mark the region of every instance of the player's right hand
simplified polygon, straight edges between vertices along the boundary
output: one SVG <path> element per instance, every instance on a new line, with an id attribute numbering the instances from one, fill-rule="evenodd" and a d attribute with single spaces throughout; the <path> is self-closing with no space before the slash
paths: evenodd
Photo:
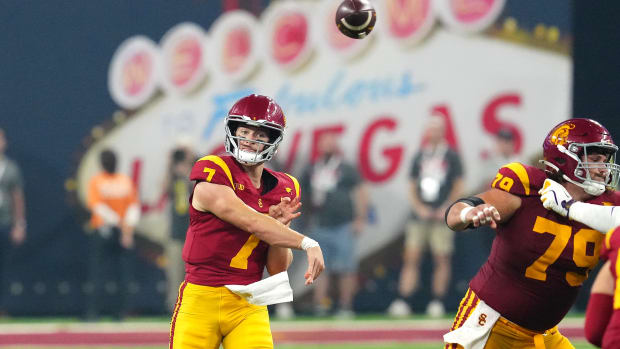
<path id="1" fill-rule="evenodd" d="M 564 186 L 552 180 L 547 178 L 544 182 L 542 189 L 539 190 L 539 194 L 541 195 L 540 199 L 546 209 L 554 211 L 564 217 L 568 217 L 570 205 L 573 203 L 572 196 L 568 192 Z"/>
<path id="2" fill-rule="evenodd" d="M 492 228 L 497 228 L 497 223 L 501 218 L 501 217 L 497 209 L 493 206 L 489 204 L 482 204 L 477 206 L 464 208 L 464 210 L 468 210 L 462 218 L 463 223 L 470 224 L 477 227 L 488 225 Z"/>
<path id="3" fill-rule="evenodd" d="M 277 205 L 273 205 L 269 207 L 269 215 L 273 218 L 279 221 L 285 225 L 288 225 L 294 219 L 300 216 L 301 212 L 298 211 L 302 204 L 301 203 L 299 197 L 295 197 L 292 201 L 289 197 L 282 197 L 281 202 Z"/>
<path id="4" fill-rule="evenodd" d="M 305 285 L 312 284 L 314 280 L 318 277 L 325 268 L 324 260 L 321 248 L 319 246 L 315 246 L 307 249 L 306 251 L 308 259 L 308 268 L 304 276 L 305 280 Z"/>

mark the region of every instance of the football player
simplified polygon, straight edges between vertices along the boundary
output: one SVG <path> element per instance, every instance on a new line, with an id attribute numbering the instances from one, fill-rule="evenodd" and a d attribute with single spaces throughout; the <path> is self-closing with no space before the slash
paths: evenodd
<path id="1" fill-rule="evenodd" d="M 601 249 L 601 259 L 609 259 L 602 266 L 593 283 L 586 311 L 584 330 L 586 338 L 590 343 L 599 347 L 608 348 L 616 348 L 620 347 L 620 306 L 617 305 L 620 295 L 616 296 L 620 289 L 615 287 L 617 281 L 618 271 L 618 254 L 620 247 L 619 232 L 613 238 L 611 232 L 606 235 L 613 239 L 606 239 Z"/>
<path id="2" fill-rule="evenodd" d="M 620 196 L 606 188 L 616 186 L 618 179 L 618 166 L 613 163 L 617 149 L 607 129 L 592 119 L 569 119 L 555 126 L 545 138 L 543 144 L 544 170 L 518 163 L 512 163 L 500 168 L 489 190 L 475 196 L 457 200 L 446 212 L 446 224 L 455 231 L 487 224 L 497 230 L 489 258 L 470 282 L 470 286 L 461 303 L 450 333 L 443 336 L 447 348 L 476 347 L 509 348 L 573 348 L 572 343 L 557 330 L 557 325 L 574 303 L 579 289 L 591 269 L 597 264 L 603 235 L 588 226 L 546 209 L 540 201 L 539 192 L 547 178 L 555 179 L 576 200 L 598 205 L 620 205 Z"/>
<path id="3" fill-rule="evenodd" d="M 617 206 L 602 206 L 575 201 L 562 185 L 548 178 L 540 192 L 544 207 L 572 220 L 578 221 L 607 234 L 601 248 L 601 258 L 607 260 L 598 273 L 592 286 L 587 308 L 584 331 L 589 342 L 599 347 L 608 348 L 620 348 L 620 288 L 615 288 L 620 266 L 618 262 L 618 255 L 620 248 L 620 211 Z M 614 166 L 612 163 L 606 166 Z"/>
<path id="4" fill-rule="evenodd" d="M 178 300 L 172 316 L 170 336 L 170 348 L 185 348 L 218 349 L 221 343 L 224 348 L 273 348 L 267 306 L 254 304 L 229 290 L 225 285 L 248 285 L 261 280 L 264 268 L 272 275 L 285 271 L 292 260 L 291 248 L 306 250 L 308 260 L 308 268 L 305 274 L 306 284 L 312 283 L 324 268 L 323 255 L 317 242 L 289 228 L 290 221 L 298 216 L 300 188 L 296 179 L 289 175 L 267 169 L 264 164 L 273 157 L 284 135 L 285 117 L 279 105 L 269 97 L 253 94 L 236 101 L 225 120 L 226 150 L 230 155 L 223 156 L 209 155 L 197 160 L 189 177 L 195 184 L 190 200 L 190 222 L 183 251 L 183 258 L 186 264 L 186 277 L 179 290 Z"/>

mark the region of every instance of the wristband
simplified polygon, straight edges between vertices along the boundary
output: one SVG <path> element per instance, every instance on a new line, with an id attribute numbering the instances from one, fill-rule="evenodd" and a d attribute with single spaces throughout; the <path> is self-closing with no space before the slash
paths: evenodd
<path id="1" fill-rule="evenodd" d="M 308 237 L 304 237 L 301 242 L 301 246 L 300 244 L 301 249 L 305 251 L 313 247 L 318 247 L 319 245 L 320 244 L 316 241 Z"/>
<path id="2" fill-rule="evenodd" d="M 460 214 L 460 218 L 461 222 L 465 224 L 469 222 L 466 220 L 466 216 L 468 212 L 472 210 L 474 207 L 469 206 L 461 210 Z"/>

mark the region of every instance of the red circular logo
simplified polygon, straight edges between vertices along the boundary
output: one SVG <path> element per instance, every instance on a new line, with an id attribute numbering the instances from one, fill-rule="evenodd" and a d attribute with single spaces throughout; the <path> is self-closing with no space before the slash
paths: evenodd
<path id="1" fill-rule="evenodd" d="M 108 85 L 111 96 L 117 104 L 124 108 L 131 109 L 137 108 L 151 98 L 158 86 L 159 65 L 157 45 L 148 38 L 143 36 L 134 36 L 124 41 L 119 47 L 112 58 L 108 74 Z"/>
<path id="2" fill-rule="evenodd" d="M 389 31 L 395 38 L 408 38 L 415 35 L 423 28 L 427 27 L 432 24 L 433 18 L 431 11 L 431 0 L 385 0 L 386 13 L 388 17 Z"/>
<path id="3" fill-rule="evenodd" d="M 227 33 L 224 46 L 224 55 L 227 59 L 223 60 L 223 67 L 227 73 L 234 73 L 240 70 L 249 57 L 252 46 L 250 31 L 244 27 L 236 28 Z"/>
<path id="4" fill-rule="evenodd" d="M 277 20 L 274 29 L 274 35 L 272 41 L 272 50 L 273 56 L 278 63 L 285 65 L 289 64 L 299 56 L 307 43 L 308 31 L 308 22 L 306 16 L 300 13 L 290 13 L 284 15 Z"/>
<path id="5" fill-rule="evenodd" d="M 153 73 L 153 60 L 147 51 L 136 52 L 123 63 L 122 73 L 123 91 L 128 95 L 133 97 L 138 95 L 144 91 L 150 78 Z"/>
<path id="6" fill-rule="evenodd" d="M 470 23 L 478 21 L 488 15 L 493 7 L 495 0 L 451 0 L 450 5 L 456 19 L 461 22 L 466 23 Z"/>
<path id="7" fill-rule="evenodd" d="M 205 63 L 206 58 L 204 49 L 205 41 L 205 35 L 201 28 L 197 25 L 192 23 L 186 22 L 177 25 L 170 29 L 164 36 L 161 41 L 163 73 L 163 78 L 162 83 L 167 91 L 175 93 L 187 93 L 193 91 L 203 80 L 206 74 Z"/>

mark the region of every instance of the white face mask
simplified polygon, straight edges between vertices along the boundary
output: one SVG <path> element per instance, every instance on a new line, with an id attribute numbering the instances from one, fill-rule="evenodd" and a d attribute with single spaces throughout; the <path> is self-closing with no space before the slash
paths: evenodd
<path id="1" fill-rule="evenodd" d="M 272 142 L 265 142 L 256 140 L 252 140 L 233 135 L 231 128 L 229 125 L 230 121 L 227 117 L 225 130 L 226 134 L 225 145 L 226 152 L 227 152 L 240 162 L 247 165 L 252 165 L 257 164 L 271 160 L 276 153 L 279 145 L 283 138 L 283 130 L 277 129 L 277 128 L 244 120 L 231 120 L 243 125 L 263 127 L 280 132 L 279 136 Z M 241 140 L 257 144 L 263 145 L 262 150 L 254 152 L 243 150 L 239 148 L 239 143 Z"/>

